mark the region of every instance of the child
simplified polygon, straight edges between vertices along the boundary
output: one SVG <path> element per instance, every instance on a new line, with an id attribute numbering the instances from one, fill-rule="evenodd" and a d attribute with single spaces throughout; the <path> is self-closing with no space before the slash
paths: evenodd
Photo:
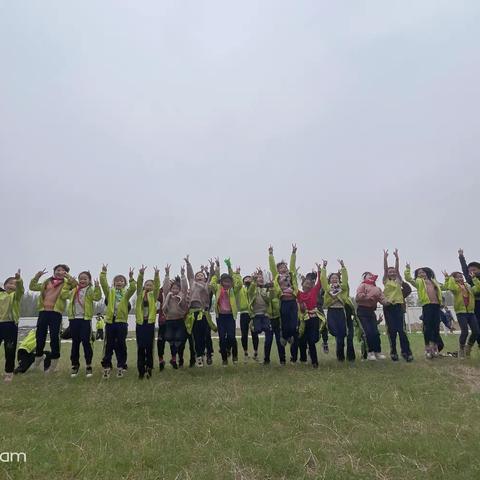
<path id="1" fill-rule="evenodd" d="M 21 278 L 19 269 L 14 277 L 8 277 L 4 283 L 4 289 L 0 288 L 0 347 L 2 342 L 4 343 L 5 357 L 5 374 L 4 379 L 7 383 L 12 381 L 15 363 L 15 355 L 17 343 L 18 331 L 18 322 L 20 314 L 20 302 L 23 296 L 24 292 L 23 282 Z"/>
<path id="2" fill-rule="evenodd" d="M 157 351 L 159 359 L 159 370 L 163 371 L 165 367 L 165 362 L 164 358 L 165 346 L 166 342 L 165 337 L 166 328 L 165 321 L 166 323 L 165 315 L 163 311 L 163 288 L 160 288 L 159 295 L 157 299 L 158 309 L 157 307 L 158 321 Z"/>
<path id="3" fill-rule="evenodd" d="M 472 278 L 473 287 L 466 283 L 462 273 L 458 272 L 454 272 L 450 275 L 444 270 L 445 282 L 444 287 L 452 292 L 454 297 L 454 308 L 461 331 L 459 339 L 459 358 L 470 358 L 471 350 L 477 340 L 480 333 L 478 321 L 474 313 L 475 305 L 475 294 L 480 293 L 480 280 L 476 277 Z M 470 326 L 471 333 L 467 343 L 468 330 Z"/>
<path id="4" fill-rule="evenodd" d="M 185 318 L 188 307 L 187 295 L 188 291 L 188 286 L 184 267 L 181 268 L 181 278 L 177 277 L 171 282 L 169 277 L 170 269 L 170 265 L 165 266 L 165 277 L 163 287 L 163 293 L 164 297 L 163 304 L 163 309 L 166 320 L 165 340 L 170 343 L 171 357 L 170 363 L 174 369 L 178 369 L 177 358 L 178 350 L 185 341 L 186 337 Z"/>
<path id="5" fill-rule="evenodd" d="M 327 322 L 329 331 L 336 339 L 336 352 L 337 360 L 341 362 L 345 361 L 345 339 L 347 335 L 347 320 L 345 308 L 349 299 L 348 294 L 349 289 L 348 282 L 348 273 L 343 260 L 338 260 L 341 267 L 340 273 L 332 273 L 327 277 L 327 273 L 326 269 L 328 262 L 323 259 L 323 266 L 320 271 L 320 280 L 325 292 L 324 297 L 324 308 L 327 309 Z"/>
<path id="6" fill-rule="evenodd" d="M 59 264 L 54 267 L 53 276 L 41 283 L 39 283 L 40 278 L 46 273 L 46 270 L 39 271 L 31 281 L 29 287 L 30 291 L 36 291 L 40 292 L 38 299 L 38 306 L 39 314 L 37 322 L 36 335 L 36 353 L 35 366 L 38 367 L 43 359 L 45 344 L 48 332 L 50 334 L 51 360 L 50 368 L 44 372 L 55 372 L 57 368 L 60 355 L 60 330 L 62 323 L 62 315 L 65 310 L 66 302 L 70 295 L 70 291 L 76 286 L 76 282 L 69 274 L 69 267 L 64 264 Z"/>
<path id="7" fill-rule="evenodd" d="M 383 279 L 384 289 L 384 296 L 388 303 L 383 308 L 387 330 L 390 342 L 391 349 L 390 354 L 392 361 L 398 361 L 399 358 L 397 352 L 396 337 L 399 336 L 402 357 L 408 362 L 414 361 L 411 350 L 408 337 L 405 330 L 404 313 L 405 302 L 402 289 L 403 281 L 399 269 L 399 257 L 398 250 L 394 249 L 395 263 L 395 267 L 388 267 L 388 250 L 384 250 L 384 275 Z"/>
<path id="8" fill-rule="evenodd" d="M 35 361 L 36 341 L 36 329 L 31 329 L 28 333 L 24 338 L 19 345 L 17 353 L 18 366 L 14 369 L 14 374 L 18 374 L 25 373 Z M 48 351 L 44 351 L 44 361 L 43 370 L 47 372 L 50 367 L 51 361 L 51 353 Z"/>
<path id="9" fill-rule="evenodd" d="M 410 266 L 407 262 L 404 276 L 407 282 L 408 282 L 417 289 L 419 300 L 422 306 L 422 313 L 423 329 L 425 348 L 425 358 L 432 359 L 438 355 L 438 346 L 437 342 L 440 337 L 439 331 L 440 319 L 440 306 L 442 302 L 442 298 L 441 285 L 436 281 L 434 271 L 428 267 L 418 268 L 414 273 L 414 278 L 412 278 Z"/>
<path id="10" fill-rule="evenodd" d="M 273 288 L 268 288 L 265 284 L 263 273 L 259 268 L 253 275 L 248 277 L 251 279 L 248 287 L 247 296 L 249 314 L 249 318 L 252 318 L 253 326 L 252 339 L 254 334 L 257 336 L 263 332 L 265 333 L 264 352 L 264 359 L 263 364 L 266 365 L 270 364 L 270 358 L 271 348 L 273 341 L 273 332 L 270 319 L 272 312 L 272 308 Z"/>
<path id="11" fill-rule="evenodd" d="M 251 333 L 252 341 L 254 352 L 253 360 L 258 360 L 258 352 L 259 338 L 257 333 L 250 329 L 251 318 L 249 308 L 248 290 L 252 283 L 252 276 L 247 275 L 243 279 L 243 285 L 237 297 L 237 307 L 240 314 L 241 341 L 244 352 L 244 361 L 247 362 L 249 357 L 248 350 L 248 340 L 249 330 Z M 238 269 L 238 274 L 240 273 L 240 269 Z"/>
<path id="12" fill-rule="evenodd" d="M 234 364 L 238 361 L 235 356 L 236 330 L 236 324 L 235 320 L 237 313 L 237 308 L 236 297 L 242 286 L 241 280 L 238 275 L 233 277 L 229 274 L 222 274 L 220 277 L 220 264 L 217 257 L 216 264 L 216 270 L 210 281 L 210 285 L 215 295 L 215 308 L 219 338 L 220 347 L 220 351 L 222 358 L 222 363 L 224 366 L 228 365 L 227 351 L 232 348 L 232 359 Z M 228 268 L 232 268 L 229 258 L 225 262 Z"/>
<path id="13" fill-rule="evenodd" d="M 367 359 L 375 361 L 385 359 L 385 355 L 381 354 L 381 340 L 375 311 L 378 303 L 384 305 L 389 305 L 382 291 L 376 284 L 377 276 L 370 272 L 365 272 L 362 276 L 362 282 L 358 288 L 356 294 L 357 314 L 363 329 L 366 340 L 367 354 Z"/>
<path id="14" fill-rule="evenodd" d="M 122 378 L 126 369 L 127 353 L 126 338 L 128 334 L 128 315 L 130 307 L 129 300 L 136 291 L 136 283 L 133 277 L 135 271 L 130 267 L 129 274 L 129 285 L 126 289 L 127 281 L 126 276 L 120 275 L 116 275 L 113 280 L 113 288 L 110 287 L 107 280 L 107 265 L 103 264 L 100 276 L 100 284 L 104 293 L 106 308 L 105 316 L 106 328 L 105 333 L 104 356 L 102 360 L 103 374 L 103 379 L 109 379 L 112 367 L 112 356 L 115 351 L 117 362 L 117 378 Z"/>
<path id="15" fill-rule="evenodd" d="M 146 280 L 144 284 L 144 273 L 146 268 L 143 264 L 139 271 L 137 282 L 137 293 L 135 313 L 136 324 L 137 362 L 137 368 L 140 379 L 147 378 L 151 378 L 153 367 L 153 351 L 155 331 L 156 309 L 156 302 L 159 294 L 160 286 L 159 271 L 157 267 L 154 267 L 154 280 Z"/>
<path id="16" fill-rule="evenodd" d="M 467 264 L 464 254 L 463 249 L 458 249 L 459 258 L 463 274 L 466 280 L 471 287 L 474 287 L 473 279 L 476 278 L 480 279 L 480 262 L 471 262 Z M 480 292 L 475 295 L 475 313 L 477 320 L 480 325 Z M 480 348 L 480 334 L 477 340 L 478 345 Z"/>
<path id="17" fill-rule="evenodd" d="M 91 377 L 93 373 L 91 364 L 93 356 L 93 352 L 91 340 L 91 322 L 93 315 L 94 302 L 101 301 L 101 290 L 98 281 L 95 281 L 95 288 L 92 287 L 92 278 L 89 271 L 83 271 L 78 276 L 78 283 L 70 292 L 70 299 L 67 312 L 72 340 L 71 353 L 71 377 L 77 377 L 80 365 L 79 359 L 80 344 L 83 345 L 86 367 L 86 376 Z"/>
<path id="18" fill-rule="evenodd" d="M 96 315 L 96 340 L 104 340 L 104 331 L 105 325 L 104 316 L 100 313 Z"/>
<path id="19" fill-rule="evenodd" d="M 185 324 L 186 324 L 187 333 L 193 336 L 197 367 L 203 367 L 204 363 L 203 358 L 205 354 L 207 333 L 209 329 L 208 315 L 207 312 L 210 301 L 210 280 L 211 270 L 208 277 L 202 270 L 194 274 L 192 266 L 189 260 L 189 254 L 183 259 L 185 260 L 189 285 L 189 299 L 188 312 Z"/>
<path id="20" fill-rule="evenodd" d="M 290 268 L 288 268 L 286 263 L 282 261 L 276 265 L 273 253 L 273 247 L 269 246 L 269 264 L 270 268 L 276 288 L 280 293 L 280 306 L 281 336 L 281 341 L 284 347 L 288 343 L 292 344 L 296 341 L 298 324 L 298 305 L 296 299 L 298 291 L 296 265 L 296 255 L 297 247 L 293 243 L 290 264 Z"/>

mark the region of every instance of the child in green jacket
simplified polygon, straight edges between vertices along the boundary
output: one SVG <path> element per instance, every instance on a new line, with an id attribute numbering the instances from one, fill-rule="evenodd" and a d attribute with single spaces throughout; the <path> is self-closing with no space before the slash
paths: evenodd
<path id="1" fill-rule="evenodd" d="M 43 360 L 44 350 L 48 332 L 50 336 L 51 357 L 52 359 L 50 368 L 44 372 L 56 371 L 60 354 L 60 331 L 62 324 L 62 316 L 65 310 L 66 302 L 70 295 L 70 291 L 76 286 L 76 282 L 69 274 L 70 268 L 64 264 L 59 264 L 54 267 L 53 272 L 53 276 L 42 282 L 38 281 L 46 272 L 46 270 L 39 271 L 31 281 L 29 287 L 30 291 L 36 291 L 40 292 L 38 299 L 38 306 L 39 314 L 37 322 L 36 335 L 36 353 L 35 366 L 38 367 Z"/>
<path id="2" fill-rule="evenodd" d="M 473 287 L 466 283 L 462 272 L 454 272 L 450 275 L 444 270 L 445 282 L 445 288 L 453 293 L 454 299 L 454 308 L 461 331 L 459 339 L 459 358 L 470 358 L 471 350 L 477 340 L 480 333 L 479 325 L 475 313 L 475 295 L 480 294 L 480 280 L 474 276 L 472 279 Z M 467 341 L 469 326 L 471 331 L 471 334 Z"/>
<path id="3" fill-rule="evenodd" d="M 78 283 L 70 292 L 70 297 L 67 311 L 72 341 L 71 354 L 71 378 L 78 376 L 80 364 L 80 344 L 82 344 L 84 352 L 86 367 L 86 376 L 89 377 L 93 376 L 92 365 L 93 351 L 91 339 L 92 327 L 91 323 L 93 315 L 94 303 L 100 301 L 102 296 L 100 286 L 98 280 L 92 287 L 92 277 L 89 271 L 83 271 L 78 276 Z"/>
<path id="4" fill-rule="evenodd" d="M 112 358 L 114 351 L 117 359 L 117 377 L 122 378 L 126 369 L 127 351 L 126 340 L 128 333 L 128 315 L 131 307 L 129 301 L 136 290 L 136 283 L 133 277 L 135 271 L 130 267 L 129 274 L 129 284 L 127 289 L 127 280 L 125 276 L 121 275 L 116 275 L 113 280 L 113 286 L 110 287 L 107 280 L 107 265 L 103 265 L 100 277 L 100 284 L 104 293 L 106 307 L 105 318 L 106 326 L 104 350 L 104 356 L 102 361 L 103 373 L 103 379 L 109 379 L 112 367 Z"/>
<path id="5" fill-rule="evenodd" d="M 30 330 L 20 343 L 18 347 L 17 354 L 18 366 L 14 369 L 14 374 L 21 374 L 26 372 L 35 361 L 36 341 L 36 327 L 35 329 Z M 44 355 L 43 370 L 47 372 L 50 367 L 51 361 L 51 355 L 50 351 L 44 351 Z"/>
<path id="6" fill-rule="evenodd" d="M 20 270 L 18 270 L 15 276 L 7 278 L 4 283 L 4 289 L 0 288 L 0 344 L 4 342 L 5 358 L 5 374 L 4 378 L 5 382 L 11 382 L 13 377 L 18 331 L 18 324 L 20 308 L 20 302 L 24 292 L 23 282 L 20 275 Z"/>

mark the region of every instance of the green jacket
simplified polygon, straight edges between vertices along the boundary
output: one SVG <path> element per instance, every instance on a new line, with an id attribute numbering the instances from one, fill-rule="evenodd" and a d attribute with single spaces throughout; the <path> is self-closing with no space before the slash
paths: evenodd
<path id="1" fill-rule="evenodd" d="M 467 291 L 469 295 L 469 301 L 467 306 L 465 305 L 463 297 L 462 290 L 458 284 L 453 277 L 447 277 L 445 284 L 445 288 L 453 293 L 454 299 L 454 309 L 456 313 L 473 313 L 475 310 L 475 295 L 480 294 L 480 281 L 475 277 L 471 280 L 473 280 L 474 286 L 472 287 L 467 283 L 464 284 Z"/>
<path id="2" fill-rule="evenodd" d="M 159 295 L 160 287 L 160 280 L 158 272 L 153 279 L 154 285 L 153 291 L 148 292 L 147 296 L 148 308 L 148 323 L 155 323 L 157 310 L 156 305 L 157 300 Z M 144 282 L 144 275 L 140 272 L 137 279 L 137 293 L 135 313 L 136 321 L 137 324 L 143 324 L 144 320 L 144 308 L 143 304 L 144 296 L 144 290 L 143 286 Z"/>
<path id="3" fill-rule="evenodd" d="M 241 288 L 236 296 L 237 308 L 240 313 L 241 313 L 245 312 L 250 313 L 249 307 L 250 307 L 249 303 L 247 287 L 246 286 L 242 284 Z M 235 276 L 239 276 L 238 274 L 234 274 Z M 242 282 L 241 277 L 240 279 Z"/>
<path id="4" fill-rule="evenodd" d="M 341 292 L 335 297 L 330 294 L 331 286 L 328 281 L 326 269 L 324 268 L 321 269 L 321 284 L 324 290 L 324 303 L 323 308 L 327 309 L 334 303 L 336 298 L 344 305 L 350 301 L 349 293 L 348 274 L 346 267 L 342 267 L 341 270 L 341 284 L 340 282 Z"/>
<path id="5" fill-rule="evenodd" d="M 102 293 L 99 286 L 94 287 L 90 284 L 86 289 L 84 300 L 84 313 L 83 318 L 89 321 L 93 318 L 94 302 L 100 301 L 102 297 Z M 76 318 L 75 309 L 75 303 L 74 299 L 79 287 L 77 286 L 70 291 L 69 302 L 67 309 L 67 315 L 70 320 Z"/>
<path id="6" fill-rule="evenodd" d="M 111 289 L 108 284 L 106 272 L 100 272 L 100 282 L 105 298 L 107 305 L 105 313 L 105 322 L 110 325 L 113 321 L 114 311 L 116 296 L 116 290 L 113 286 Z M 130 279 L 128 288 L 124 288 L 121 292 L 121 298 L 117 307 L 116 318 L 116 322 L 128 322 L 128 302 L 135 292 L 136 288 L 136 283 L 134 279 Z"/>
<path id="7" fill-rule="evenodd" d="M 13 321 L 17 324 L 20 316 L 20 303 L 24 293 L 24 289 L 23 282 L 20 278 L 16 282 L 16 291 L 9 293 L 3 290 L 0 291 L 0 322 L 4 322 Z"/>
<path id="8" fill-rule="evenodd" d="M 18 350 L 24 350 L 30 353 L 34 352 L 36 349 L 36 330 L 35 328 L 31 330 L 28 333 L 21 342 L 18 347 Z"/>
<path id="9" fill-rule="evenodd" d="M 431 303 L 427 293 L 426 286 L 424 279 L 418 278 L 414 279 L 411 275 L 411 272 L 409 268 L 407 268 L 404 274 L 405 280 L 417 289 L 418 297 L 421 304 L 423 306 Z M 438 283 L 434 278 L 432 281 L 436 288 L 438 298 L 438 302 L 441 306 L 443 300 L 442 297 L 442 292 L 441 292 L 444 287 Z"/>
<path id="10" fill-rule="evenodd" d="M 54 311 L 61 314 L 65 311 L 66 302 L 70 296 L 70 292 L 75 286 L 74 284 L 70 284 L 69 280 L 64 280 L 63 286 L 54 306 Z M 48 283 L 51 279 L 50 278 L 40 283 L 35 276 L 31 281 L 28 288 L 32 291 L 37 291 L 41 292 L 38 298 L 38 310 L 43 312 L 44 308 L 44 292 Z"/>
<path id="11" fill-rule="evenodd" d="M 238 312 L 236 297 L 242 287 L 242 283 L 241 279 L 239 275 L 233 275 L 233 287 L 229 289 L 228 293 L 233 316 L 235 319 Z M 215 298 L 215 311 L 217 315 L 219 314 L 218 307 L 218 303 L 220 294 L 222 287 L 218 280 L 217 274 L 212 276 L 210 282 L 210 286 L 214 292 Z"/>
<path id="12" fill-rule="evenodd" d="M 298 293 L 298 284 L 296 266 L 296 254 L 292 252 L 290 259 L 289 270 L 291 278 L 293 293 L 296 297 Z M 278 281 L 279 275 L 276 264 L 273 254 L 269 254 L 269 267 L 272 274 L 274 283 L 280 288 Z M 281 288 L 280 290 L 280 296 L 281 294 Z"/>
<path id="13" fill-rule="evenodd" d="M 264 288 L 260 288 L 255 280 L 253 280 L 249 287 L 247 292 L 248 302 L 248 310 L 251 317 L 253 318 L 253 307 L 259 288 L 260 290 L 260 294 L 265 302 L 267 306 L 267 313 L 266 313 L 269 318 L 274 318 L 274 310 L 273 301 L 276 300 L 278 304 L 278 293 L 274 288 L 268 290 Z"/>
<path id="14" fill-rule="evenodd" d="M 100 319 L 96 321 L 96 330 L 104 330 L 105 326 L 105 321 L 102 319 Z"/>

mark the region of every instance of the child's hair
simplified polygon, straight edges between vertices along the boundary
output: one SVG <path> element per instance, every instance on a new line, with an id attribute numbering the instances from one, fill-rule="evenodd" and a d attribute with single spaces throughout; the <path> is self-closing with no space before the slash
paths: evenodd
<path id="1" fill-rule="evenodd" d="M 55 266 L 53 270 L 54 272 L 59 268 L 63 268 L 66 272 L 70 272 L 70 268 L 65 264 L 59 264 Z"/>
<path id="2" fill-rule="evenodd" d="M 245 279 L 250 278 L 251 280 L 252 276 L 253 275 L 247 275 L 243 277 L 242 282 L 245 282 Z"/>
<path id="3" fill-rule="evenodd" d="M 181 286 L 181 281 L 180 276 L 176 275 L 171 284 L 171 286 L 176 285 L 179 289 Z"/>
<path id="4" fill-rule="evenodd" d="M 126 277 L 124 275 L 120 274 L 116 275 L 113 279 L 113 283 L 115 283 L 117 279 L 122 278 L 124 281 L 126 285 L 128 283 Z"/>
<path id="5" fill-rule="evenodd" d="M 277 269 L 281 267 L 280 266 L 284 265 L 287 266 L 287 263 L 283 260 L 281 261 L 278 263 L 277 263 L 276 267 L 277 265 Z"/>
<path id="6" fill-rule="evenodd" d="M 85 275 L 88 277 L 90 282 L 92 281 L 92 277 L 90 272 L 88 271 L 83 271 L 79 273 L 78 276 L 79 277 L 84 274 Z"/>
<path id="7" fill-rule="evenodd" d="M 317 278 L 317 272 L 310 272 L 305 275 L 305 279 L 312 280 L 310 281 L 315 282 Z"/>
<path id="8" fill-rule="evenodd" d="M 220 282 L 225 281 L 223 280 L 228 280 L 233 281 L 232 277 L 228 274 L 227 273 L 223 273 L 220 277 Z"/>
<path id="9" fill-rule="evenodd" d="M 451 276 L 454 277 L 459 275 L 463 277 L 463 273 L 458 271 L 455 271 L 451 273 Z"/>
<path id="10" fill-rule="evenodd" d="M 480 270 L 480 263 L 473 261 L 475 262 L 470 262 L 467 266 L 467 268 L 474 267 Z"/>
<path id="11" fill-rule="evenodd" d="M 15 277 L 8 277 L 4 282 L 3 286 L 4 284 L 4 286 L 9 282 L 12 280 L 15 280 Z"/>
<path id="12" fill-rule="evenodd" d="M 329 274 L 328 278 L 328 282 L 330 283 L 331 277 L 335 275 L 338 277 L 340 283 L 341 281 L 341 276 L 340 272 L 333 272 Z"/>
<path id="13" fill-rule="evenodd" d="M 418 276 L 418 272 L 422 269 L 425 273 L 428 279 L 433 280 L 431 279 L 435 279 L 435 275 L 433 270 L 431 268 L 427 267 L 423 267 L 416 269 L 414 273 L 414 278 L 416 279 Z"/>

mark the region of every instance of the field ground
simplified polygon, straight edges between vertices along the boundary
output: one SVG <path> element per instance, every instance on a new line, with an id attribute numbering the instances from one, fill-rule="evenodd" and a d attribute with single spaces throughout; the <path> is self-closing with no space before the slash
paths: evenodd
<path id="1" fill-rule="evenodd" d="M 135 342 L 129 342 L 129 372 L 125 378 L 102 381 L 100 367 L 96 367 L 92 379 L 81 377 L 69 379 L 69 344 L 63 344 L 61 371 L 47 376 L 39 371 L 30 371 L 8 384 L 0 384 L 0 452 L 26 452 L 27 463 L 0 463 L 0 478 L 7 479 L 246 479 L 480 479 L 480 353 L 477 346 L 471 360 L 447 358 L 430 361 L 423 360 L 421 335 L 411 334 L 416 360 L 411 364 L 389 361 L 339 365 L 332 355 L 320 354 L 321 364 L 318 371 L 304 365 L 279 366 L 276 358 L 269 367 L 253 362 L 226 367 L 219 366 L 219 354 L 215 355 L 215 365 L 210 368 L 156 371 L 152 380 L 138 381 L 135 370 Z M 447 350 L 456 350 L 458 337 L 450 335 L 446 337 Z M 95 366 L 99 363 L 101 348 L 96 343 Z M 382 336 L 383 346 L 387 347 L 386 337 Z"/>

